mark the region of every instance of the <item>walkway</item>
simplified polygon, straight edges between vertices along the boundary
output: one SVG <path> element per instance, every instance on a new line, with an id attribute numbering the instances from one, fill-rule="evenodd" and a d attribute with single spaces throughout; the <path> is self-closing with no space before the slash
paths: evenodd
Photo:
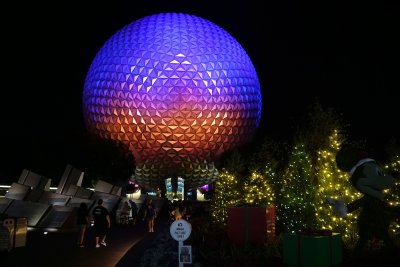
<path id="1" fill-rule="evenodd" d="M 95 244 L 92 229 L 89 229 L 87 246 L 84 248 L 77 247 L 77 233 L 49 233 L 46 235 L 40 232 L 28 232 L 26 246 L 12 249 L 8 254 L 6 259 L 1 256 L 0 266 L 18 267 L 33 266 L 81 267 L 112 267 L 116 266 L 121 267 L 127 267 L 138 266 L 137 263 L 140 259 L 142 253 L 146 250 L 147 246 L 159 231 L 165 231 L 169 225 L 167 216 L 159 216 L 156 226 L 156 233 L 148 233 L 146 223 L 140 219 L 135 226 L 112 226 L 111 230 L 106 239 L 107 247 L 95 248 Z M 2 264 L 6 261 L 6 265 Z"/>

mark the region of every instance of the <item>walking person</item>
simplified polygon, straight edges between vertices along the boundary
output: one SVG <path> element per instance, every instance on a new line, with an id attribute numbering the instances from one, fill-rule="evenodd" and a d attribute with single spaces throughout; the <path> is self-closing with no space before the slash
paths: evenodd
<path id="1" fill-rule="evenodd" d="M 184 217 L 183 216 L 180 205 L 178 204 L 176 204 L 174 210 L 171 212 L 173 220 L 180 220 Z"/>
<path id="2" fill-rule="evenodd" d="M 131 211 L 132 209 L 128 201 L 129 200 L 125 200 L 122 205 L 122 207 L 120 217 L 120 224 L 123 225 L 128 225 L 129 223 L 130 218 L 132 217 L 131 215 Z"/>
<path id="3" fill-rule="evenodd" d="M 85 244 L 86 231 L 90 223 L 90 219 L 88 206 L 85 202 L 81 202 L 79 207 L 77 211 L 77 224 L 79 227 L 78 242 L 78 246 L 82 248 L 85 247 L 84 242 Z"/>
<path id="4" fill-rule="evenodd" d="M 101 204 L 103 204 L 103 200 L 98 198 L 97 205 L 93 210 L 92 212 L 94 223 L 94 228 L 95 240 L 96 248 L 99 248 L 102 244 L 102 246 L 106 246 L 106 241 L 105 243 L 106 235 L 108 230 L 111 226 L 111 223 L 109 211 Z"/>
<path id="5" fill-rule="evenodd" d="M 149 198 L 145 206 L 144 213 L 145 211 L 144 217 L 148 224 L 148 232 L 154 232 L 154 222 L 157 215 L 156 213 L 156 209 L 152 198 Z"/>
<path id="6" fill-rule="evenodd" d="M 131 206 L 132 220 L 132 224 L 135 225 L 137 220 L 138 212 L 138 207 L 136 203 L 134 201 L 130 200 L 129 201 Z"/>

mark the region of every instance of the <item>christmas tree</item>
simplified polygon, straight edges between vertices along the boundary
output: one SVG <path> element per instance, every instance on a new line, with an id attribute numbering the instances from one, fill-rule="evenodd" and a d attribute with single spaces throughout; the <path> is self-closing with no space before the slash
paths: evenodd
<path id="1" fill-rule="evenodd" d="M 226 224 L 228 212 L 228 207 L 234 207 L 242 202 L 242 194 L 240 189 L 240 185 L 238 179 L 233 175 L 232 175 L 225 170 L 220 173 L 218 178 L 215 183 L 215 193 L 213 199 L 211 200 L 210 207 L 211 219 L 216 225 L 223 226 Z"/>
<path id="2" fill-rule="evenodd" d="M 356 237 L 356 219 L 359 212 L 354 212 L 347 215 L 346 218 L 341 218 L 335 215 L 331 207 L 327 202 L 327 197 L 337 198 L 341 197 L 345 203 L 349 203 L 361 197 L 361 195 L 349 182 L 349 175 L 337 168 L 335 158 L 343 142 L 343 136 L 335 129 L 330 137 L 329 135 L 329 146 L 317 152 L 316 170 L 316 174 L 318 182 L 318 189 L 316 193 L 315 203 L 316 207 L 316 218 L 321 228 L 328 229 L 341 233 L 344 241 L 352 243 Z"/>
<path id="3" fill-rule="evenodd" d="M 282 192 L 281 191 L 283 201 L 277 204 L 280 211 L 280 219 L 284 226 L 285 231 L 292 232 L 305 228 L 316 227 L 315 212 L 313 201 L 315 194 L 315 187 L 312 182 L 312 165 L 309 155 L 305 149 L 304 145 L 301 144 L 294 147 L 289 157 L 289 164 L 283 181 Z"/>
<path id="4" fill-rule="evenodd" d="M 253 172 L 248 180 L 244 184 L 244 194 L 246 203 L 253 204 L 259 206 L 269 206 L 273 204 L 275 199 L 274 194 L 270 185 L 269 184 L 267 179 L 257 172 Z M 266 175 L 269 176 L 274 176 L 274 173 L 271 168 L 267 168 Z"/>

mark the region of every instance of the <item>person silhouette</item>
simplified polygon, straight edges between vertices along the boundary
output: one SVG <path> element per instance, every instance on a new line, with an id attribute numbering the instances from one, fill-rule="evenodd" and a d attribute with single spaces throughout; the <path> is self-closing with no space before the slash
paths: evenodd
<path id="1" fill-rule="evenodd" d="M 101 246 L 107 246 L 105 241 L 107 232 L 108 230 L 111 226 L 110 216 L 109 212 L 103 205 L 103 200 L 98 198 L 97 205 L 93 210 L 92 212 L 94 223 L 94 228 L 95 240 L 96 248 L 98 248 Z"/>
<path id="2" fill-rule="evenodd" d="M 152 198 L 149 198 L 146 203 L 144 213 L 145 211 L 145 215 L 144 217 L 148 224 L 148 232 L 154 232 L 154 222 L 157 215 L 156 213 L 156 209 Z"/>
<path id="3" fill-rule="evenodd" d="M 85 202 L 81 202 L 79 207 L 77 211 L 77 224 L 79 228 L 78 239 L 78 246 L 82 248 L 85 247 L 84 243 L 87 229 L 90 223 L 90 219 L 88 206 Z"/>

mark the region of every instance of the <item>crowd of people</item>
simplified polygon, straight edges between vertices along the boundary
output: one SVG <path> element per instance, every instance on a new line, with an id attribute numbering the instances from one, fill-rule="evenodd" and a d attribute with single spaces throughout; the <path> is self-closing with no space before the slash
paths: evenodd
<path id="1" fill-rule="evenodd" d="M 78 229 L 78 238 L 77 243 L 79 247 L 84 248 L 88 242 L 87 238 L 87 234 L 89 227 L 93 226 L 93 234 L 95 238 L 95 247 L 98 248 L 102 246 L 105 247 L 107 246 L 106 240 L 107 234 L 111 227 L 112 221 L 111 213 L 113 213 L 103 206 L 103 199 L 100 198 L 96 201 L 96 205 L 91 212 L 86 202 L 81 202 L 76 214 L 76 222 Z M 122 200 L 120 211 L 116 214 L 119 216 L 114 220 L 115 224 L 120 225 L 127 225 L 131 222 L 134 225 L 136 221 L 137 207 L 136 203 L 130 200 Z"/>
<path id="2" fill-rule="evenodd" d="M 94 237 L 94 246 L 97 248 L 107 246 L 106 239 L 108 233 L 112 225 L 122 227 L 132 226 L 136 225 L 138 220 L 144 221 L 144 230 L 150 233 L 154 233 L 155 231 L 157 219 L 159 216 L 160 208 L 154 202 L 153 197 L 147 197 L 140 207 L 132 200 L 127 198 L 122 198 L 116 212 L 110 211 L 103 205 L 103 199 L 98 199 L 95 206 L 90 212 L 90 207 L 84 202 L 82 202 L 77 210 L 76 222 L 79 230 L 78 233 L 77 243 L 79 247 L 83 248 L 93 241 L 87 240 L 88 232 L 89 228 L 92 232 Z M 191 200 L 178 200 L 174 201 L 168 201 L 168 215 L 171 223 L 176 220 L 185 220 L 190 221 L 193 213 L 193 206 Z"/>
<path id="3" fill-rule="evenodd" d="M 88 231 L 91 226 L 95 240 L 95 247 L 98 248 L 102 246 L 107 247 L 106 237 L 112 223 L 118 226 L 130 226 L 135 225 L 139 216 L 142 216 L 143 221 L 147 221 L 146 222 L 148 232 L 154 232 L 155 219 L 157 218 L 157 209 L 152 198 L 148 198 L 140 211 L 137 205 L 133 200 L 126 198 L 121 200 L 120 206 L 115 213 L 116 217 L 112 221 L 112 212 L 103 206 L 103 199 L 99 199 L 96 201 L 96 205 L 91 212 L 86 202 L 82 202 L 77 210 L 76 217 L 76 222 L 78 230 L 78 237 L 77 243 L 79 247 L 84 248 L 90 241 L 87 240 Z"/>

